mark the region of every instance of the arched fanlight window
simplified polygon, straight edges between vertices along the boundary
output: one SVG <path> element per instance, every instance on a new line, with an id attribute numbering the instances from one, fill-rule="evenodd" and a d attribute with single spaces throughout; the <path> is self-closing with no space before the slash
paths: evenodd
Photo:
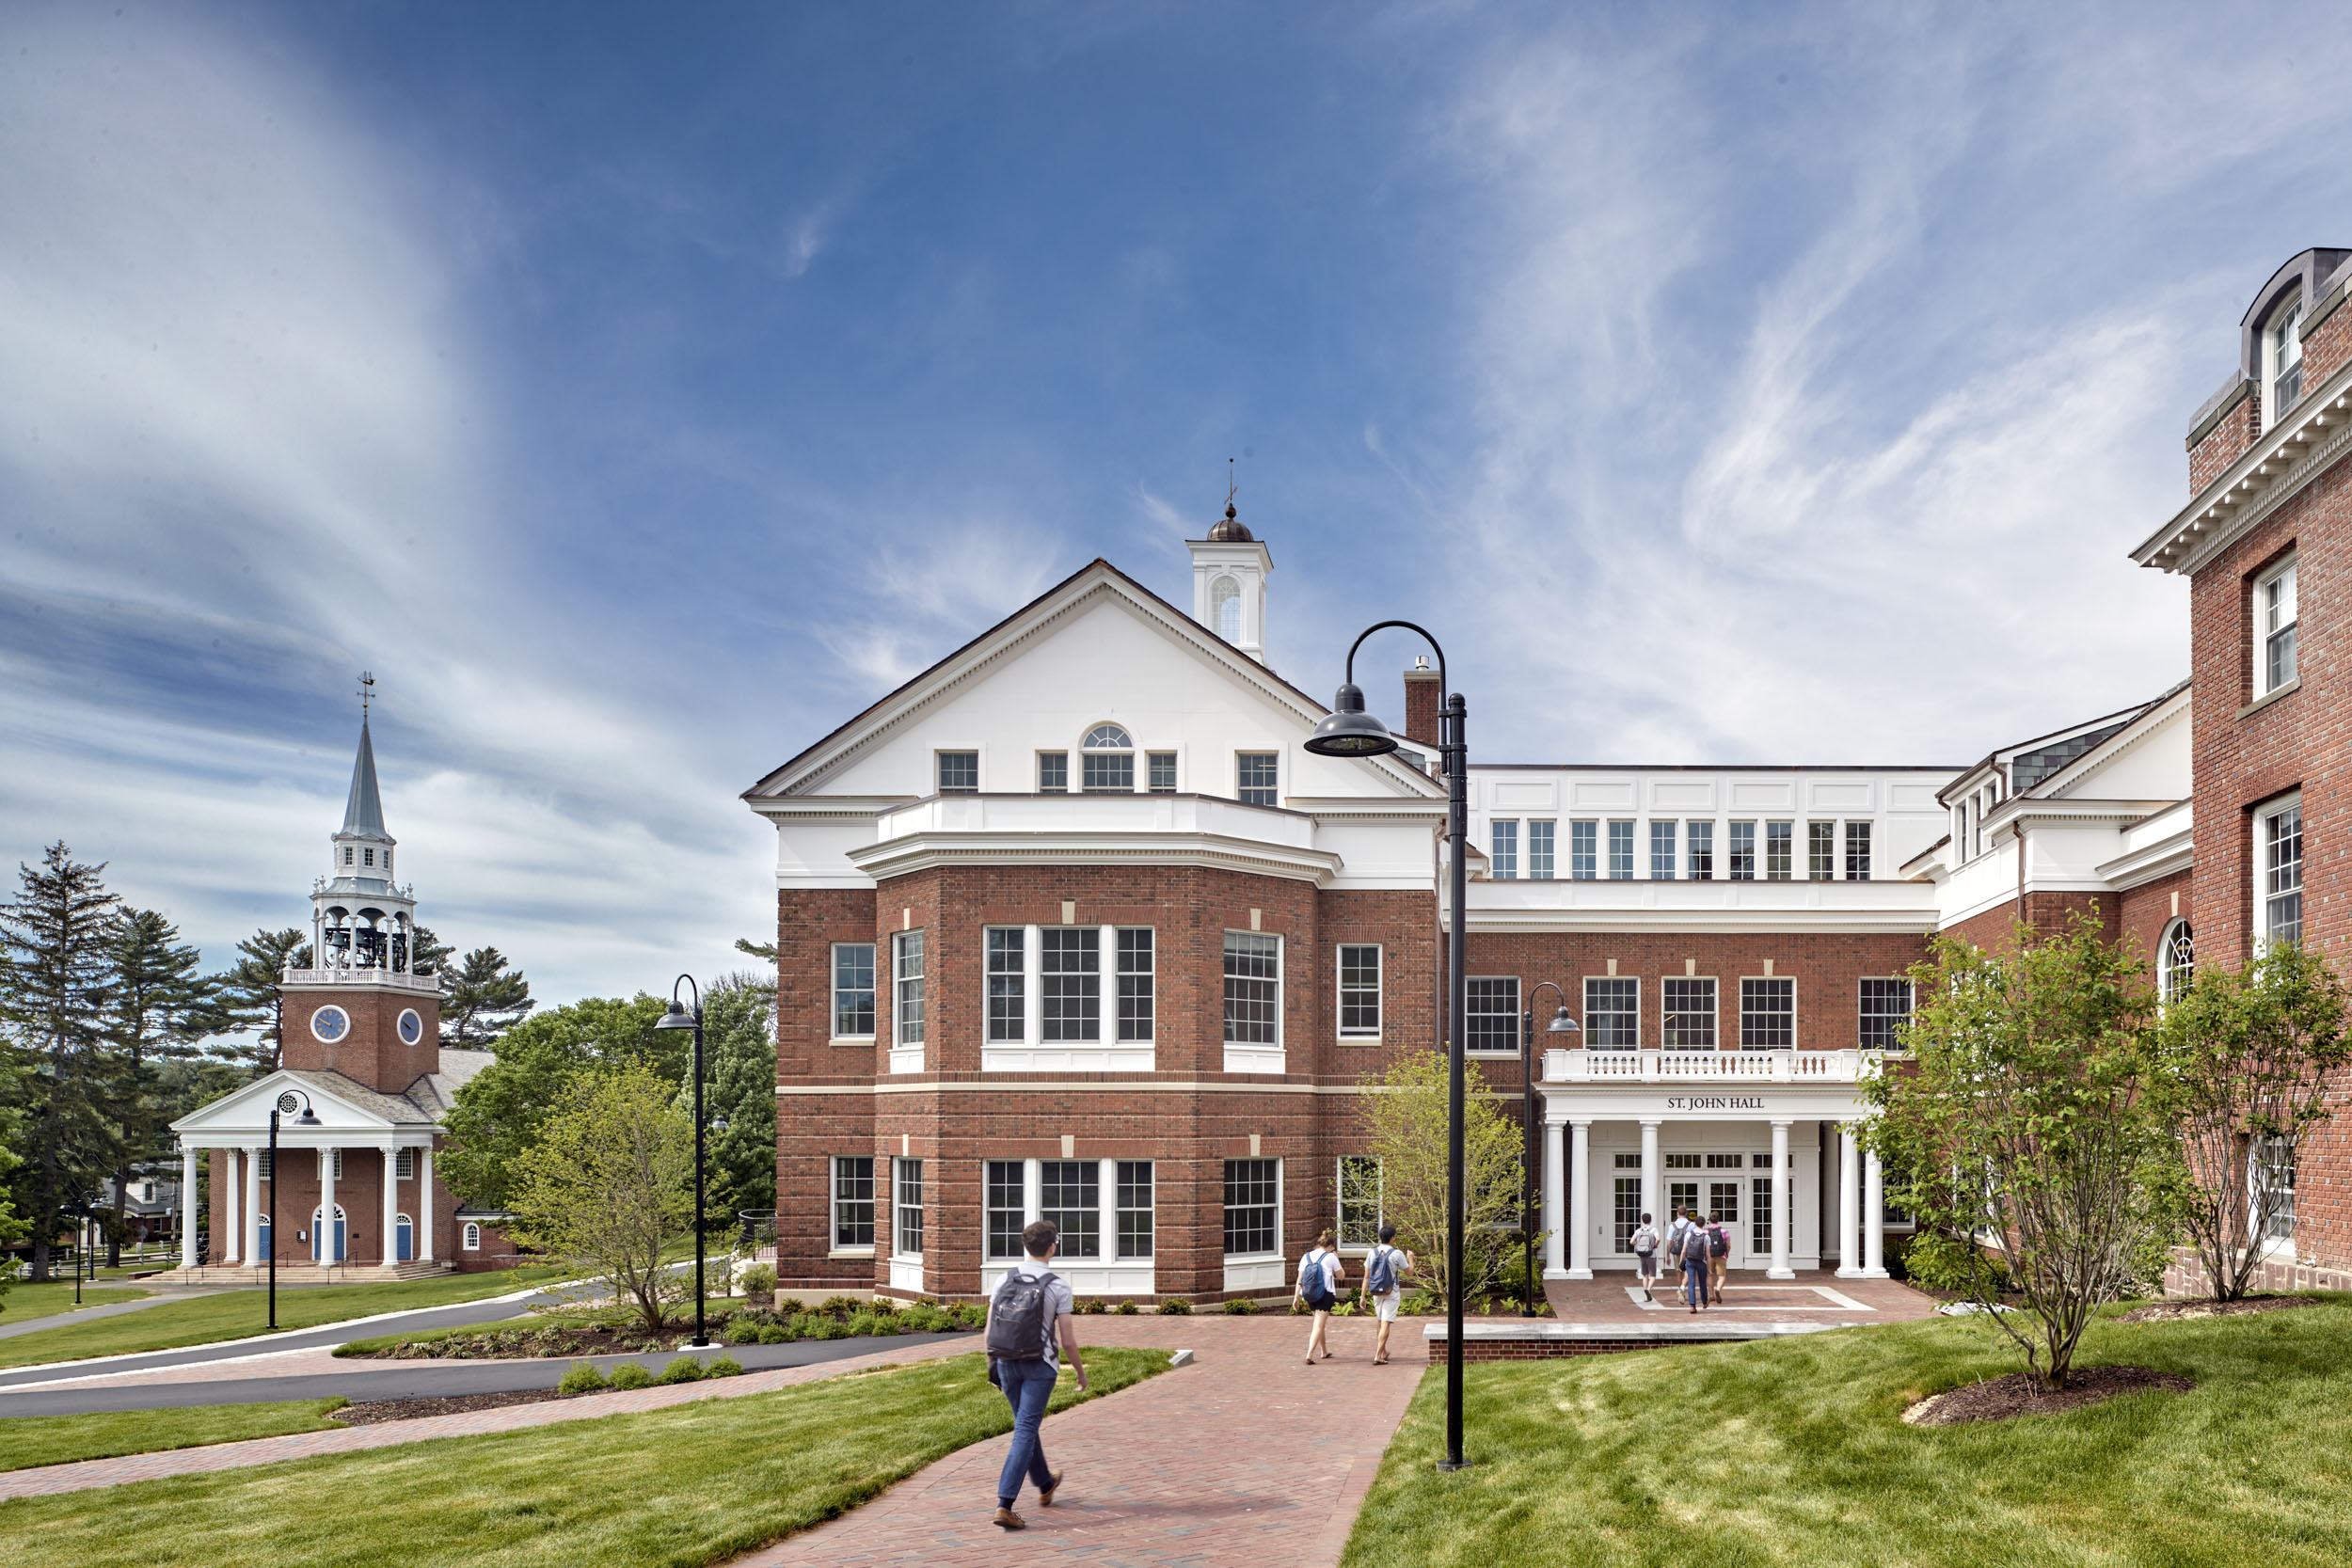
<path id="1" fill-rule="evenodd" d="M 1134 742 L 1126 730 L 1114 723 L 1102 723 L 1089 729 L 1082 743 L 1082 791 L 1089 793 L 1132 793 L 1135 789 Z"/>
<path id="2" fill-rule="evenodd" d="M 1239 584 L 1232 577 L 1219 577 L 1212 586 L 1210 597 L 1213 628 L 1221 639 L 1238 644 L 1241 633 L 1241 599 Z"/>
<path id="3" fill-rule="evenodd" d="M 2159 947 L 2157 973 L 2160 999 L 2170 999 L 2192 982 L 2194 971 L 2194 939 L 2192 927 L 2185 919 L 2175 919 L 2165 929 Z"/>

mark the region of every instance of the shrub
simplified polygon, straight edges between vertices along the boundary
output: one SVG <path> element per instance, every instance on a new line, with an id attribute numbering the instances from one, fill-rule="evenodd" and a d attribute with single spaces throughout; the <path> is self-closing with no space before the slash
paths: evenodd
<path id="1" fill-rule="evenodd" d="M 669 1362 L 660 1374 L 658 1382 L 666 1385 L 683 1384 L 702 1380 L 707 1373 L 700 1359 L 691 1355 L 678 1355 Z"/>
<path id="2" fill-rule="evenodd" d="M 986 1320 L 986 1308 L 978 1304 L 962 1304 L 954 1308 L 953 1316 L 957 1326 L 969 1329 L 977 1329 L 984 1326 Z"/>
<path id="3" fill-rule="evenodd" d="M 1171 1297 L 1159 1305 L 1157 1310 L 1160 1315 L 1189 1315 L 1193 1310 L 1189 1302 L 1182 1298 Z"/>
<path id="4" fill-rule="evenodd" d="M 919 1332 L 940 1332 L 953 1326 L 955 1321 L 951 1313 L 934 1305 L 926 1303 L 914 1306 L 902 1314 L 899 1321 L 910 1330 Z"/>
<path id="5" fill-rule="evenodd" d="M 714 1378 L 741 1375 L 746 1369 L 731 1355 L 723 1355 L 708 1363 L 704 1375 Z"/>
<path id="6" fill-rule="evenodd" d="M 612 1381 L 592 1363 L 584 1360 L 577 1360 L 557 1386 L 560 1393 L 577 1394 L 599 1391 L 612 1386 Z"/>
<path id="7" fill-rule="evenodd" d="M 847 1295 L 835 1295 L 825 1299 L 813 1310 L 830 1317 L 846 1318 L 866 1309 L 868 1303 L 865 1299 Z"/>
<path id="8" fill-rule="evenodd" d="M 619 1364 L 612 1370 L 611 1385 L 615 1389 L 641 1389 L 653 1386 L 656 1381 L 652 1373 L 639 1362 L 630 1361 Z"/>
<path id="9" fill-rule="evenodd" d="M 2011 1287 L 2003 1260 L 1939 1231 L 1921 1231 L 1912 1238 L 1904 1252 L 1904 1266 L 1911 1281 L 1930 1291 L 1966 1296 L 1980 1283 L 1994 1297 L 2008 1293 Z"/>
<path id="10" fill-rule="evenodd" d="M 893 1316 L 901 1309 L 901 1305 L 896 1299 L 884 1296 L 877 1296 L 870 1301 L 865 1304 L 866 1310 L 876 1316 Z"/>
<path id="11" fill-rule="evenodd" d="M 1120 1315 L 1136 1315 L 1139 1310 L 1137 1304 L 1132 1298 L 1120 1301 L 1114 1310 Z"/>
<path id="12" fill-rule="evenodd" d="M 771 1295 L 776 1286 L 776 1271 L 772 1265 L 761 1263 L 745 1268 L 739 1276 L 739 1281 L 746 1294 Z"/>
<path id="13" fill-rule="evenodd" d="M 790 1323 L 770 1323 L 762 1325 L 757 1329 L 758 1342 L 764 1344 L 787 1343 L 796 1341 L 800 1337 L 800 1331 Z"/>
<path id="14" fill-rule="evenodd" d="M 1259 1309 L 1258 1306 L 1254 1301 L 1245 1298 L 1234 1298 L 1224 1303 L 1224 1310 L 1227 1314 L 1235 1316 L 1255 1315 Z"/>
<path id="15" fill-rule="evenodd" d="M 1106 1305 L 1101 1298 L 1081 1298 L 1074 1305 L 1075 1313 L 1086 1315 L 1098 1315 L 1105 1312 Z"/>
<path id="16" fill-rule="evenodd" d="M 749 1321 L 731 1321 L 726 1323 L 723 1333 L 724 1341 L 730 1345 L 742 1345 L 761 1342 L 760 1338 L 764 1325 Z"/>

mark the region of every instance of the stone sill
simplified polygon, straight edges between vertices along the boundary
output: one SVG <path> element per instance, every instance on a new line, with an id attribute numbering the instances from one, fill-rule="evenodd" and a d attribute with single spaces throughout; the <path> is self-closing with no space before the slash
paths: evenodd
<path id="1" fill-rule="evenodd" d="M 2235 716 L 2239 720 L 2243 720 L 2300 689 L 2299 674 L 2295 680 L 2290 681 L 2240 707 Z"/>

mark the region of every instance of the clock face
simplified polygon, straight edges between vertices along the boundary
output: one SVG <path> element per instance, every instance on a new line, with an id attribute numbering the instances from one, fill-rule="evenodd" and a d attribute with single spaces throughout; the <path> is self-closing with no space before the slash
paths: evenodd
<path id="1" fill-rule="evenodd" d="M 323 1042 L 331 1043 L 338 1041 L 349 1032 L 350 1022 L 347 1013 L 340 1007 L 330 1005 L 318 1009 L 311 1017 L 310 1027 L 315 1037 Z"/>
<path id="2" fill-rule="evenodd" d="M 413 1008 L 402 1011 L 397 1022 L 398 1034 L 403 1041 L 411 1045 L 418 1043 L 422 1035 L 422 1023 L 420 1016 Z"/>

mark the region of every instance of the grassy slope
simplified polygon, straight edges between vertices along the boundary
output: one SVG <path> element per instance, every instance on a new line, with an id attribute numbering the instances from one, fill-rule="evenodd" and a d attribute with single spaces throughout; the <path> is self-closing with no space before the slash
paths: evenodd
<path id="1" fill-rule="evenodd" d="M 259 1335 L 267 1322 L 265 1291 L 237 1291 L 164 1305 L 135 1313 L 0 1339 L 0 1368 L 187 1346 Z M 278 1320 L 281 1330 L 302 1328 L 381 1313 L 449 1305 L 514 1291 L 556 1277 L 557 1270 L 530 1269 L 446 1275 L 396 1283 L 281 1289 L 278 1294 Z"/>
<path id="2" fill-rule="evenodd" d="M 325 1419 L 326 1413 L 348 1402 L 339 1399 L 53 1417 L 24 1417 L 0 1419 L 0 1471 L 321 1430 L 339 1424 Z"/>
<path id="3" fill-rule="evenodd" d="M 72 1281 L 35 1284 L 16 1283 L 0 1298 L 0 1327 L 7 1327 L 33 1319 L 75 1311 L 74 1290 Z M 146 1290 L 85 1285 L 82 1294 L 84 1307 L 134 1300 L 153 1292 Z"/>
<path id="4" fill-rule="evenodd" d="M 839 1378 L 773 1393 L 699 1402 L 650 1413 L 567 1422 L 512 1433 L 416 1442 L 402 1447 L 0 1504 L 0 1531 L 24 1563 L 72 1563 L 78 1568 L 150 1568 L 157 1542 L 168 1541 L 176 1561 L 270 1563 L 273 1568 L 497 1563 L 502 1568 L 716 1563 L 844 1512 L 947 1452 L 1010 1430 L 1009 1410 L 973 1354 Z M 1095 1398 L 1166 1370 L 1167 1353 L 1097 1346 L 1086 1356 Z M 1075 1402 L 1073 1379 L 1062 1378 L 1053 1408 Z"/>
<path id="5" fill-rule="evenodd" d="M 1344 1568 L 1606 1564 L 2004 1565 L 2336 1565 L 2352 1560 L 2352 1435 L 2341 1414 L 2352 1402 L 2352 1297 L 2314 1308 L 2190 1323 L 2094 1326 L 2081 1362 L 2140 1365 L 2194 1378 L 2195 1393 L 2140 1395 L 2070 1414 L 1963 1428 L 1910 1429 L 1898 1417 L 1913 1399 L 2018 1366 L 1984 1325 L 1943 1320 L 1764 1343 L 1691 1347 L 1584 1359 L 1471 1366 L 1465 1392 L 1470 1471 L 1439 1476 L 1432 1466 L 1442 1447 L 1443 1376 L 1426 1377 L 1358 1521 Z"/>

